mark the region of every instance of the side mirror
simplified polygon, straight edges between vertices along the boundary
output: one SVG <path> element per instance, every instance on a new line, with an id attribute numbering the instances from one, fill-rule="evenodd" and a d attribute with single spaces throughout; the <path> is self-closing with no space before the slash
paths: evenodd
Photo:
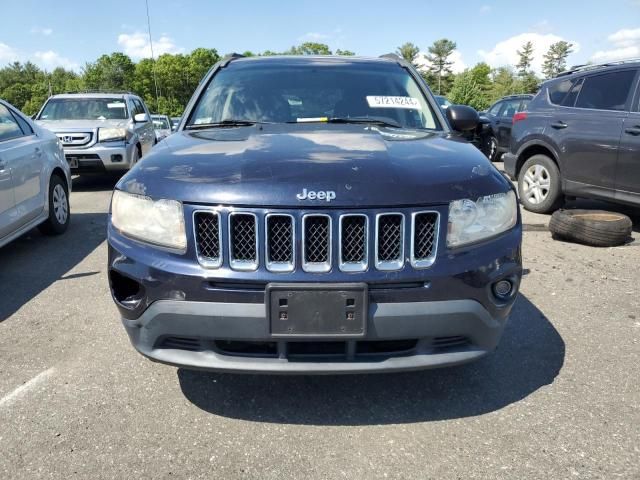
<path id="1" fill-rule="evenodd" d="M 477 111 L 469 106 L 461 105 L 451 105 L 446 110 L 446 116 L 452 128 L 457 131 L 462 132 L 474 130 L 478 125 L 480 120 Z"/>
<path id="2" fill-rule="evenodd" d="M 134 122 L 137 123 L 144 123 L 149 121 L 149 116 L 145 113 L 139 113 L 134 116 Z"/>

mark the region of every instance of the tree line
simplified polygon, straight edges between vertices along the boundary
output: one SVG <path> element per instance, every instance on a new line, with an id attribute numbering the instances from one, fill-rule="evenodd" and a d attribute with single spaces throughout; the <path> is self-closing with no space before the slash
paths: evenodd
<path id="1" fill-rule="evenodd" d="M 216 49 L 198 48 L 187 54 L 164 54 L 155 59 L 143 59 L 136 63 L 127 55 L 117 52 L 103 55 L 93 62 L 89 62 L 78 72 L 59 67 L 50 72 L 41 69 L 31 62 L 15 62 L 0 69 L 0 97 L 30 115 L 36 113 L 50 95 L 67 92 L 91 90 L 116 90 L 131 91 L 141 96 L 152 111 L 173 116 L 180 115 L 203 76 L 221 58 Z M 396 53 L 414 65 L 435 93 L 446 95 L 454 103 L 466 104 L 483 111 L 495 100 L 505 95 L 520 93 L 534 93 L 541 80 L 531 69 L 534 52 L 534 45 L 528 41 L 518 52 L 520 60 L 517 65 L 494 68 L 483 62 L 458 74 L 452 72 L 452 57 L 457 45 L 449 39 L 439 39 L 430 46 L 425 57 L 426 63 L 421 62 L 419 56 L 420 50 L 415 44 L 408 42 L 397 48 Z M 334 52 L 324 43 L 306 42 L 282 52 L 268 51 L 257 53 L 250 51 L 243 52 L 244 56 L 293 55 L 355 55 L 352 51 L 339 49 Z M 573 46 L 567 42 L 561 41 L 552 45 L 544 57 L 543 74 L 550 79 L 566 69 L 566 60 Z"/>

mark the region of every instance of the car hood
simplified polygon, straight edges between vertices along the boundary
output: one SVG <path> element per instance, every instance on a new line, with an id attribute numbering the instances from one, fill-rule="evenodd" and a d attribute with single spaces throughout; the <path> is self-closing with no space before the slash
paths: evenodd
<path id="1" fill-rule="evenodd" d="M 120 127 L 125 129 L 130 121 L 126 120 L 37 120 L 36 123 L 41 126 L 55 132 L 64 131 L 93 130 L 97 128 L 115 128 Z"/>
<path id="2" fill-rule="evenodd" d="M 475 147 L 456 137 L 440 132 L 391 129 L 360 125 L 323 125 L 280 124 L 215 129 L 204 131 L 182 131 L 172 135 L 159 144 L 118 183 L 117 188 L 132 193 L 158 198 L 173 198 L 187 203 L 257 206 L 333 207 L 423 205 L 444 204 L 454 199 L 479 197 L 506 191 L 511 187 L 507 181 Z M 304 190 L 316 192 L 335 192 L 335 195 L 321 195 L 324 199 L 299 198 Z"/>

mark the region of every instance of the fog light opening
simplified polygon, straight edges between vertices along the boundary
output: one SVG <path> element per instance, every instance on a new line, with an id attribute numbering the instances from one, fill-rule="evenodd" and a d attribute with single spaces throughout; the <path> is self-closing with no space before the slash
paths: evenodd
<path id="1" fill-rule="evenodd" d="M 497 282 L 493 285 L 493 292 L 496 297 L 501 300 L 505 300 L 511 297 L 513 293 L 514 289 L 514 284 L 509 280 L 504 279 Z"/>
<path id="2" fill-rule="evenodd" d="M 118 163 L 123 161 L 123 156 L 120 154 L 115 154 L 111 155 L 111 161 L 115 163 Z"/>
<path id="3" fill-rule="evenodd" d="M 132 309 L 138 306 L 143 296 L 143 287 L 136 281 L 117 272 L 118 271 L 110 270 L 109 276 L 112 294 L 117 303 L 128 309 Z"/>

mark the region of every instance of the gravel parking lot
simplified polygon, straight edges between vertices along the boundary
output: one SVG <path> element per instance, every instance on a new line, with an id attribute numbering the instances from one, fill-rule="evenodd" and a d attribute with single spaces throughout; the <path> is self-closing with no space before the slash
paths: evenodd
<path id="1" fill-rule="evenodd" d="M 0 478 L 310 478 L 640 478 L 640 232 L 640 214 L 634 220 L 636 241 L 621 247 L 600 249 L 553 241 L 546 227 L 550 217 L 525 213 L 524 261 L 526 270 L 522 291 L 498 351 L 479 362 L 455 368 L 393 375 L 327 377 L 263 377 L 191 372 L 151 363 L 136 353 L 130 345 L 109 294 L 106 275 L 106 214 L 114 179 L 76 178 L 71 199 L 73 214 L 70 230 L 62 237 L 43 237 L 36 230 L 0 250 Z"/>

